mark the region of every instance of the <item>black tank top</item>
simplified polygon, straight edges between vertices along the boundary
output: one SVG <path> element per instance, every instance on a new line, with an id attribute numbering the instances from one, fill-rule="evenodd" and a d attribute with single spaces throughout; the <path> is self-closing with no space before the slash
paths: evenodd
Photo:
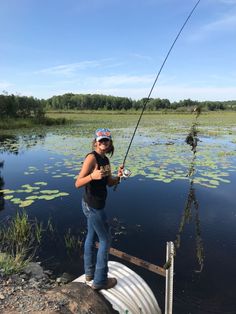
<path id="1" fill-rule="evenodd" d="M 95 151 L 94 151 L 89 154 L 93 154 L 95 156 L 97 164 L 98 164 L 98 169 L 103 169 L 106 175 L 106 176 L 99 180 L 93 180 L 90 182 L 85 186 L 85 192 L 83 196 L 84 201 L 91 207 L 99 210 L 104 208 L 107 195 L 107 183 L 108 177 L 111 173 L 109 160 L 106 156 L 102 157 Z"/>

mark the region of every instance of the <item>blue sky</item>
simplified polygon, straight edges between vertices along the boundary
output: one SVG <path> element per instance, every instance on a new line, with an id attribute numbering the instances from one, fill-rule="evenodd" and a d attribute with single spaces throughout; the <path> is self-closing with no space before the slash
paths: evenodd
<path id="1" fill-rule="evenodd" d="M 113 95 L 140 99 L 148 95 L 157 73 L 174 39 L 197 0 L 191 0 L 0 0 L 0 92 L 5 91 L 9 93 L 45 98 L 69 92 Z M 180 36 L 165 65 L 152 94 L 153 98 L 168 98 L 171 102 L 189 98 L 193 100 L 236 100 L 236 0 L 202 0 Z"/>

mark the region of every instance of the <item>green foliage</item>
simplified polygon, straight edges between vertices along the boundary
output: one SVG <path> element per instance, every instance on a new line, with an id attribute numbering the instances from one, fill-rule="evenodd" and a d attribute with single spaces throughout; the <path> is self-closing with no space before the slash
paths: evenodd
<path id="1" fill-rule="evenodd" d="M 122 110 L 126 111 L 129 110 L 140 110 L 147 99 L 145 98 L 136 101 L 129 98 L 123 97 L 119 97 L 102 95 L 94 94 L 95 95 L 87 94 L 76 94 L 68 93 L 63 95 L 53 97 L 45 101 L 46 110 L 110 110 L 112 111 L 117 110 L 121 111 Z M 236 101 L 232 101 L 218 102 L 208 101 L 200 102 L 189 99 L 182 100 L 178 102 L 171 103 L 168 99 L 162 99 L 158 98 L 154 99 L 152 98 L 147 101 L 146 110 L 149 111 L 162 111 L 164 110 L 182 112 L 191 111 L 195 107 L 201 107 L 201 109 L 205 111 L 220 110 L 236 110 Z"/>
<path id="2" fill-rule="evenodd" d="M 65 245 L 68 252 L 76 251 L 81 249 L 83 241 L 83 232 L 77 236 L 76 236 L 71 233 L 71 229 L 69 228 L 67 232 L 64 236 Z"/>
<path id="3" fill-rule="evenodd" d="M 25 259 L 25 255 L 24 251 L 22 254 L 17 254 L 14 256 L 11 255 L 6 253 L 1 253 L 0 251 L 0 268 L 3 272 L 4 274 L 9 275 L 13 273 L 17 273 L 21 271 L 23 267 L 24 267 L 29 263 L 29 259 Z"/>
<path id="4" fill-rule="evenodd" d="M 0 245 L 0 268 L 7 274 L 17 272 L 29 262 L 33 257 L 37 248 L 37 246 L 40 242 L 42 237 L 42 224 L 38 224 L 37 221 L 33 222 L 30 221 L 25 211 L 21 213 L 17 212 L 15 216 L 10 220 L 1 222 L 0 227 L 0 236 L 1 240 Z"/>
<path id="5" fill-rule="evenodd" d="M 64 124 L 66 121 L 54 121 L 45 118 L 45 110 L 56 110 L 63 111 L 74 110 L 78 111 L 89 110 L 104 110 L 125 112 L 128 110 L 132 110 L 136 111 L 141 109 L 144 103 L 148 99 L 135 100 L 125 97 L 119 97 L 95 94 L 81 94 L 65 93 L 67 94 L 52 97 L 46 100 L 40 100 L 33 97 L 20 96 L 4 94 L 0 94 L 0 117 L 5 119 L 9 118 L 20 119 L 32 119 L 32 122 L 38 124 L 50 125 L 55 124 Z M 200 102 L 189 99 L 182 100 L 178 102 L 170 102 L 168 99 L 152 98 L 148 100 L 146 107 L 146 111 L 164 111 L 189 112 L 196 106 L 200 107 L 204 111 L 229 110 L 236 110 L 236 101 L 226 101 L 222 102 L 218 101 L 208 101 Z M 0 128 L 4 128 L 3 121 L 0 121 Z M 10 125 L 5 123 L 5 126 Z"/>
<path id="6" fill-rule="evenodd" d="M 44 103 L 36 98 L 23 96 L 7 95 L 0 95 L 0 115 L 2 119 L 2 117 L 21 118 L 36 118 L 38 119 L 44 117 L 45 114 L 44 109 Z"/>

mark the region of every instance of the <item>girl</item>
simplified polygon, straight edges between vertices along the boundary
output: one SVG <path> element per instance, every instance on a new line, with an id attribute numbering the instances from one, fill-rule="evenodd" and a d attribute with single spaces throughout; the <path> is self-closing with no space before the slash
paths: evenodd
<path id="1" fill-rule="evenodd" d="M 108 257 L 111 240 L 110 230 L 107 221 L 106 214 L 104 210 L 107 193 L 106 185 L 111 186 L 118 184 L 123 174 L 123 168 L 121 165 L 119 168 L 117 177 L 113 177 L 111 174 L 110 162 L 106 155 L 107 154 L 113 155 L 114 149 L 110 129 L 97 129 L 95 133 L 95 137 L 93 141 L 93 151 L 87 155 L 83 163 L 83 165 L 75 183 L 76 189 L 85 186 L 85 191 L 82 200 L 82 208 L 84 213 L 87 218 L 87 228 L 88 230 L 84 247 L 84 262 L 86 281 L 90 281 L 93 280 L 92 288 L 96 290 L 105 289 L 109 289 L 113 287 L 117 284 L 116 278 L 107 278 L 108 268 Z M 98 236 L 99 246 L 97 256 L 95 256 L 95 237 Z"/>

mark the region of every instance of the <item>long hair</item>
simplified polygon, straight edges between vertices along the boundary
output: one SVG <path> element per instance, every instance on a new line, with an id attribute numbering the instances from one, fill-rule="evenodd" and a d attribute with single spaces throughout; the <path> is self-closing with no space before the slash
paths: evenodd
<path id="1" fill-rule="evenodd" d="M 107 150 L 106 153 L 107 155 L 108 153 L 110 157 L 112 157 L 114 153 L 114 149 L 115 151 L 114 147 L 113 142 L 114 141 L 110 140 L 110 145 Z M 92 149 L 93 151 L 96 146 L 95 143 L 96 145 L 96 140 L 95 138 L 92 142 Z"/>

